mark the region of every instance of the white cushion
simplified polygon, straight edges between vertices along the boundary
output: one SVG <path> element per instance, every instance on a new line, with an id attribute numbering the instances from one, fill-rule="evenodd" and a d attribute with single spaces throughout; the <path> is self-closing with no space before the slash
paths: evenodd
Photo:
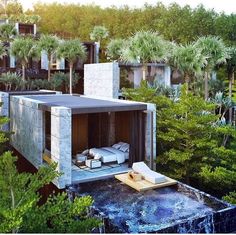
<path id="1" fill-rule="evenodd" d="M 89 149 L 87 149 L 83 151 L 82 154 L 84 155 L 88 155 L 89 151 Z"/>
<path id="2" fill-rule="evenodd" d="M 154 184 L 162 183 L 166 181 L 166 180 L 165 176 L 156 172 L 151 170 L 144 162 L 135 162 L 137 163 L 133 163 L 132 167 L 134 171 L 138 172 L 138 173 L 142 174 L 142 175 L 145 179 L 146 180 Z"/>
<path id="3" fill-rule="evenodd" d="M 127 152 L 129 149 L 129 144 L 125 143 L 118 149 L 124 152 Z"/>
<path id="4" fill-rule="evenodd" d="M 98 153 L 97 152 L 94 156 L 94 159 L 99 160 L 102 158 L 102 155 Z"/>
<path id="5" fill-rule="evenodd" d="M 112 148 L 118 149 L 122 146 L 119 144 L 115 144 L 111 146 L 114 147 Z"/>

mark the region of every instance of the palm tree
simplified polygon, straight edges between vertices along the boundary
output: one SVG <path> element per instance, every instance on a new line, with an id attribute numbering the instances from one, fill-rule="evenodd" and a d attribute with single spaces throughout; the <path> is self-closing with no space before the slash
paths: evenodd
<path id="1" fill-rule="evenodd" d="M 90 33 L 90 39 L 97 42 L 97 62 L 99 62 L 99 50 L 101 42 L 101 40 L 107 38 L 109 34 L 109 33 L 106 27 L 104 26 L 96 26 L 92 29 L 94 30 Z"/>
<path id="2" fill-rule="evenodd" d="M 57 51 L 57 55 L 59 58 L 63 58 L 67 60 L 69 62 L 70 74 L 70 94 L 72 94 L 72 76 L 73 66 L 77 59 L 79 59 L 83 60 L 86 58 L 87 54 L 86 49 L 79 39 L 73 39 L 71 40 L 63 41 L 59 46 Z"/>
<path id="3" fill-rule="evenodd" d="M 7 55 L 6 49 L 4 45 L 2 44 L 4 43 L 0 43 L 0 59 L 1 59 L 6 55 Z"/>
<path id="4" fill-rule="evenodd" d="M 122 39 L 113 39 L 108 43 L 106 53 L 108 59 L 115 61 L 119 61 L 121 56 L 122 50 L 124 48 L 126 41 Z"/>
<path id="5" fill-rule="evenodd" d="M 56 36 L 48 35 L 42 35 L 38 43 L 38 46 L 41 51 L 45 51 L 47 53 L 48 63 L 48 81 L 50 81 L 51 73 L 51 66 L 52 58 L 51 58 L 54 53 L 56 53 L 56 51 L 59 45 L 59 41 L 57 37 Z"/>
<path id="6" fill-rule="evenodd" d="M 232 90 L 234 78 L 234 75 L 236 67 L 236 47 L 233 47 L 229 48 L 230 59 L 229 57 L 227 60 L 227 64 L 226 66 L 228 75 L 229 83 L 229 95 L 230 101 L 232 98 Z M 232 120 L 232 108 L 230 108 L 229 111 L 229 121 L 231 124 Z"/>
<path id="7" fill-rule="evenodd" d="M 196 47 L 194 44 L 190 44 L 183 46 L 184 45 L 176 46 L 174 47 L 169 63 L 174 67 L 178 69 L 179 71 L 183 73 L 185 82 L 187 87 L 186 91 L 188 91 L 189 87 L 190 77 L 196 75 L 201 74 L 203 66 L 206 64 L 206 59 Z"/>
<path id="8" fill-rule="evenodd" d="M 155 32 L 147 31 L 141 31 L 139 32 L 138 32 L 130 38 L 129 39 L 125 48 L 122 50 L 121 59 L 122 60 L 126 62 L 136 63 L 140 63 L 142 64 L 143 76 L 143 80 L 146 80 L 146 77 L 147 63 L 156 62 L 162 62 L 166 60 L 168 55 L 167 52 L 168 45 L 166 41 L 160 36 Z"/>
<path id="9" fill-rule="evenodd" d="M 200 37 L 196 42 L 195 45 L 201 52 L 206 58 L 206 62 L 207 62 L 204 67 L 205 90 L 205 100 L 207 100 L 209 96 L 208 82 L 209 76 L 209 75 L 213 70 L 215 66 L 226 62 L 226 60 L 229 56 L 227 48 L 224 43 L 223 40 L 218 37 L 212 36 L 208 36 L 204 37 Z"/>
<path id="10" fill-rule="evenodd" d="M 5 42 L 9 42 L 12 41 L 17 34 L 17 32 L 14 25 L 13 24 L 9 24 L 8 23 L 0 25 L 0 39 Z"/>
<path id="11" fill-rule="evenodd" d="M 23 38 L 19 37 L 12 42 L 11 49 L 11 54 L 17 58 L 20 62 L 22 66 L 22 80 L 25 81 L 25 69 L 28 64 L 30 59 L 39 57 L 39 51 L 35 42 L 32 38 Z"/>

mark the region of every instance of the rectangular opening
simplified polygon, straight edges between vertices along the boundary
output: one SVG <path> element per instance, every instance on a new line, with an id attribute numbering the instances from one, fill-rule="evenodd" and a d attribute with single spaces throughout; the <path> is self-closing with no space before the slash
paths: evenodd
<path id="1" fill-rule="evenodd" d="M 116 143 L 120 142 L 124 142 L 130 144 L 130 165 L 136 161 L 141 161 L 145 159 L 144 152 L 145 144 L 145 137 L 144 114 L 140 111 L 123 111 L 125 112 L 102 113 L 80 114 L 74 114 L 72 117 L 72 157 L 79 153 L 82 153 L 84 150 L 94 148 L 109 147 Z"/>
<path id="2" fill-rule="evenodd" d="M 45 111 L 45 149 L 48 149 L 46 150 L 51 151 L 51 113 L 47 111 Z"/>

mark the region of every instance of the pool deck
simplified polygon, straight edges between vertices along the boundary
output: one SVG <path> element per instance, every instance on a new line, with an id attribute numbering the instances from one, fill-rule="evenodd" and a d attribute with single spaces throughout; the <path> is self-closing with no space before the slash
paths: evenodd
<path id="1" fill-rule="evenodd" d="M 96 172 L 92 172 L 84 170 L 74 166 L 72 168 L 72 183 L 81 183 L 95 181 L 112 177 L 117 174 L 121 174 L 126 173 L 132 169 L 128 167 L 128 163 L 124 163 L 119 166 L 114 168 L 110 168 L 101 170 L 97 169 L 99 170 Z"/>

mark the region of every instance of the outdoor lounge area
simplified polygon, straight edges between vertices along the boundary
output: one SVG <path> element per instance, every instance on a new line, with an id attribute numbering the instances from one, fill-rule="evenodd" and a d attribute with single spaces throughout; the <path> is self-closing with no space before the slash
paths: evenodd
<path id="1" fill-rule="evenodd" d="M 44 164 L 50 164 L 55 161 L 58 165 L 57 170 L 63 174 L 54 183 L 58 188 L 62 188 L 72 183 L 81 183 L 101 179 L 128 172 L 134 162 L 147 161 L 154 157 L 153 135 L 155 134 L 149 131 L 153 129 L 153 122 L 149 120 L 154 116 L 150 110 L 150 104 L 113 99 L 108 99 L 94 98 L 76 95 L 58 95 L 20 96 L 12 96 L 10 100 L 10 105 L 11 129 L 14 133 L 11 141 L 14 148 L 18 151 L 37 168 Z M 25 144 L 27 138 L 28 145 Z"/>

